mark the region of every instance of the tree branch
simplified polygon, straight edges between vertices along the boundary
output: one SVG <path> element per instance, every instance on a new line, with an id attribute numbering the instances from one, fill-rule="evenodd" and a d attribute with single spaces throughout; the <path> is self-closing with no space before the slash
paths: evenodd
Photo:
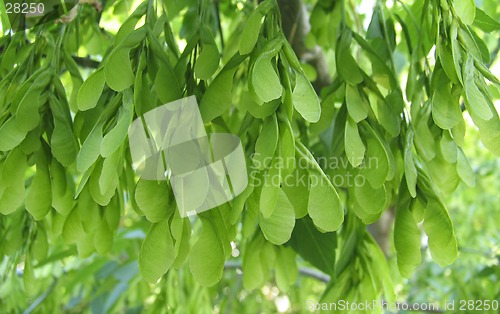
<path id="1" fill-rule="evenodd" d="M 82 67 L 87 68 L 91 68 L 95 69 L 99 67 L 100 63 L 99 61 L 94 60 L 89 57 L 84 58 L 75 56 L 72 56 L 72 57 L 77 64 Z"/>
<path id="2" fill-rule="evenodd" d="M 314 88 L 319 95 L 321 89 L 331 84 L 332 80 L 327 70 L 328 68 L 326 60 L 322 50 L 318 45 L 311 49 L 307 47 L 305 42 L 307 34 L 310 32 L 309 15 L 307 10 L 302 0 L 278 0 L 279 7 L 282 19 L 282 27 L 286 37 L 297 55 L 298 59 L 313 66 L 317 73 L 317 78 L 313 83 Z"/>
<path id="3" fill-rule="evenodd" d="M 317 270 L 306 267 L 299 267 L 299 274 L 315 279 L 322 282 L 328 283 L 330 280 L 330 276 L 327 275 Z M 237 269 L 242 271 L 242 264 L 238 262 L 231 261 L 227 261 L 224 266 L 224 269 L 228 270 L 231 269 Z"/>

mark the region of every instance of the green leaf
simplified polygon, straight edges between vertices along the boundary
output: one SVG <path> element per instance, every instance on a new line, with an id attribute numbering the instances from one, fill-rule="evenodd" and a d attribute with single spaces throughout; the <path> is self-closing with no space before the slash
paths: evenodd
<path id="1" fill-rule="evenodd" d="M 474 172 L 471 167 L 468 161 L 461 148 L 458 148 L 457 153 L 457 172 L 462 181 L 470 187 L 474 187 L 475 185 L 475 177 Z"/>
<path id="2" fill-rule="evenodd" d="M 423 157 L 426 161 L 430 161 L 435 157 L 436 153 L 436 149 L 433 135 L 432 135 L 427 124 L 427 120 L 423 116 L 417 123 L 415 131 L 415 144 L 419 155 Z"/>
<path id="3" fill-rule="evenodd" d="M 243 287 L 247 290 L 252 290 L 261 287 L 265 282 L 266 277 L 265 268 L 263 265 L 261 254 L 262 250 L 265 245 L 265 240 L 261 233 L 258 233 L 255 238 L 254 238 L 245 246 L 242 259 L 243 259 L 242 265 L 243 271 Z"/>
<path id="4" fill-rule="evenodd" d="M 458 39 L 462 42 L 465 47 L 467 47 L 466 53 L 470 54 L 473 58 L 480 61 L 481 62 L 489 62 L 489 52 L 486 56 L 487 60 L 483 60 L 483 55 L 479 46 L 481 43 L 484 51 L 484 49 L 488 50 L 488 47 L 484 48 L 484 42 L 480 41 L 476 41 L 472 36 L 473 36 L 469 31 L 469 29 L 460 28 L 458 34 Z"/>
<path id="5" fill-rule="evenodd" d="M 373 74 L 373 80 L 378 84 L 388 89 L 395 89 L 398 84 L 396 76 L 394 72 L 387 64 L 385 58 L 382 58 L 377 50 L 373 48 L 373 44 L 368 42 L 360 35 L 353 31 L 352 36 L 356 41 L 362 49 L 363 48 L 369 55 L 370 61 L 372 62 Z M 363 74 L 357 66 L 357 62 L 353 59 L 348 62 L 350 62 L 350 66 L 354 68 L 356 73 L 354 74 L 357 79 L 355 80 L 359 81 L 358 72 L 363 78 Z M 343 46 L 347 45 L 346 40 L 342 40 L 341 43 Z M 350 82 L 350 83 L 354 85 L 359 84 Z M 348 73 L 347 69 L 344 70 Z M 351 62 L 354 60 L 354 63 Z M 377 40 L 380 41 L 381 39 Z"/>
<path id="6" fill-rule="evenodd" d="M 20 145 L 21 142 L 26 138 L 27 132 L 21 130 L 17 127 L 15 118 L 11 116 L 0 128 L 0 151 L 9 151 L 16 147 Z"/>
<path id="7" fill-rule="evenodd" d="M 438 155 L 431 161 L 427 163 L 429 172 L 431 176 L 433 183 L 435 183 L 437 191 L 445 195 L 451 194 L 455 190 L 459 183 L 459 178 L 456 171 L 456 165 L 445 160 L 441 153 L 440 149 L 438 149 Z"/>
<path id="8" fill-rule="evenodd" d="M 372 215 L 378 214 L 384 210 L 386 205 L 386 189 L 384 185 L 376 189 L 369 184 L 365 182 L 364 184 L 355 184 L 354 189 L 354 195 L 357 201 L 367 214 Z"/>
<path id="9" fill-rule="evenodd" d="M 439 41 L 437 44 L 437 51 L 439 58 L 441 64 L 446 74 L 451 81 L 455 84 L 459 84 L 461 79 L 459 80 L 455 66 L 454 60 L 450 45 L 447 41 Z"/>
<path id="10" fill-rule="evenodd" d="M 349 48 L 351 39 L 351 35 L 344 33 L 341 38 L 338 44 L 335 56 L 336 56 L 336 65 L 338 73 L 344 80 L 352 85 L 360 84 L 363 80 L 363 76 L 359 67 L 356 61 L 352 56 Z"/>
<path id="11" fill-rule="evenodd" d="M 489 49 L 484 40 L 475 32 L 469 28 L 469 29 L 463 31 L 467 36 L 469 41 L 476 46 L 479 51 L 480 56 L 481 57 L 476 60 L 475 59 L 475 64 L 479 62 L 480 63 L 482 62 L 477 60 L 483 60 L 481 61 L 485 63 L 489 63 L 491 62 L 491 58 L 490 54 Z"/>
<path id="12" fill-rule="evenodd" d="M 104 86 L 105 82 L 105 75 L 104 68 L 99 68 L 90 75 L 83 83 L 78 92 L 77 97 L 77 106 L 79 110 L 83 111 L 91 109 L 96 107 L 98 101 L 103 91 Z"/>
<path id="13" fill-rule="evenodd" d="M 264 181 L 261 192 L 259 209 L 260 207 L 260 212 L 264 218 L 269 218 L 273 213 L 276 208 L 280 192 L 281 178 L 281 170 L 280 166 L 281 160 L 279 155 L 276 155 L 273 159 L 273 161 L 270 167 L 264 177 Z"/>
<path id="14" fill-rule="evenodd" d="M 276 258 L 278 247 L 271 243 L 267 241 L 264 241 L 262 245 L 262 249 L 260 254 L 261 256 L 261 264 L 263 271 L 265 281 L 269 280 L 270 275 L 271 271 L 275 269 L 276 259 Z"/>
<path id="15" fill-rule="evenodd" d="M 367 211 L 364 207 L 360 205 L 357 199 L 357 197 L 350 197 L 348 200 L 347 207 L 352 208 L 354 213 L 364 224 L 368 225 L 372 224 L 377 221 L 380 217 L 382 213 L 382 211 L 377 212 L 375 213 L 371 213 Z M 350 195 L 355 195 L 354 188 L 350 186 L 350 192 L 349 190 Z M 385 194 L 384 199 L 388 198 Z M 368 185 L 370 185 L 365 182 L 364 184 Z M 384 191 L 387 193 L 385 189 Z"/>
<path id="16" fill-rule="evenodd" d="M 388 96 L 385 102 L 380 100 L 375 102 L 375 109 L 377 118 L 379 122 L 382 126 L 391 136 L 391 137 L 395 137 L 399 135 L 401 119 L 397 116 L 389 104 L 394 101 Z"/>
<path id="17" fill-rule="evenodd" d="M 282 188 L 285 193 L 292 204 L 294 208 L 296 218 L 301 218 L 307 215 L 308 202 L 309 196 L 308 178 L 308 174 L 307 170 L 302 167 L 296 167 L 292 173 L 287 176 L 283 176 L 283 181 Z"/>
<path id="18" fill-rule="evenodd" d="M 283 51 L 285 55 L 286 59 L 290 64 L 291 67 L 297 72 L 303 72 L 304 70 L 302 67 L 302 65 L 298 59 L 296 54 L 293 48 L 287 40 L 286 39 L 283 43 Z"/>
<path id="19" fill-rule="evenodd" d="M 23 282 L 26 293 L 29 296 L 34 296 L 37 291 L 37 287 L 38 287 L 40 283 L 35 276 L 33 267 L 31 259 L 29 255 L 27 255 L 25 261 L 24 265 L 23 278 Z"/>
<path id="20" fill-rule="evenodd" d="M 292 98 L 294 107 L 305 120 L 312 123 L 318 122 L 320 118 L 321 114 L 321 107 L 317 95 L 307 77 L 302 73 L 298 73 L 296 77 L 296 83 L 292 93 Z"/>
<path id="21" fill-rule="evenodd" d="M 151 99 L 151 93 L 147 71 L 145 70 L 146 66 L 146 58 L 145 53 L 140 53 L 139 59 L 136 71 L 136 75 L 133 88 L 133 100 L 135 112 L 138 116 L 142 116 L 145 112 L 149 111 L 152 104 Z"/>
<path id="22" fill-rule="evenodd" d="M 173 69 L 171 63 L 164 61 L 166 62 L 161 62 L 161 64 L 156 75 L 154 82 L 156 92 L 160 101 L 164 104 L 180 99 L 182 96 L 181 87 Z"/>
<path id="23" fill-rule="evenodd" d="M 40 122 L 39 106 L 40 106 L 40 97 L 43 91 L 49 83 L 52 73 L 50 70 L 47 70 L 41 74 L 36 79 L 31 86 L 27 92 L 22 98 L 17 109 L 15 117 L 17 127 L 22 131 L 27 132 L 36 128 Z"/>
<path id="24" fill-rule="evenodd" d="M 334 276 L 335 259 L 335 251 L 337 247 L 337 235 L 333 232 L 322 233 L 315 227 L 310 217 L 305 217 L 298 220 L 297 219 L 290 243 L 294 250 L 306 261 L 323 272 L 331 276 Z"/>
<path id="25" fill-rule="evenodd" d="M 329 304 L 332 302 L 337 302 L 342 299 L 346 297 L 351 289 L 352 285 L 352 274 L 350 269 L 347 269 L 339 273 L 334 283 L 332 280 L 323 293 L 320 300 L 321 304 Z M 322 311 L 326 313 L 329 311 Z"/>
<path id="26" fill-rule="evenodd" d="M 346 124 L 344 136 L 345 136 L 345 151 L 347 158 L 349 162 L 353 167 L 357 167 L 363 162 L 366 149 L 363 143 L 359 134 L 358 127 L 355 121 L 349 117 L 347 118 Z"/>
<path id="27" fill-rule="evenodd" d="M 94 240 L 94 246 L 98 254 L 104 255 L 110 251 L 112 247 L 113 243 L 113 233 L 110 229 L 106 221 L 107 220 L 101 220 L 97 229 L 95 233 Z"/>
<path id="28" fill-rule="evenodd" d="M 137 6 L 137 7 L 133 13 L 129 15 L 120 27 L 115 37 L 115 43 L 114 41 L 115 46 L 119 45 L 132 31 L 134 31 L 136 25 L 141 17 L 147 13 L 148 4 L 144 2 Z M 116 11 L 116 6 L 115 9 Z"/>
<path id="29" fill-rule="evenodd" d="M 473 25 L 479 28 L 483 31 L 487 33 L 489 33 L 500 30 L 500 24 L 499 22 L 488 15 L 482 10 L 478 8 L 476 8 L 476 13 Z"/>
<path id="30" fill-rule="evenodd" d="M 218 235 L 215 223 L 211 220 L 200 217 L 203 227 L 198 239 L 190 251 L 190 262 L 189 264 L 190 270 L 197 282 L 203 286 L 212 286 L 219 282 L 222 277 L 224 268 L 225 256 L 224 248 L 220 238 Z"/>
<path id="31" fill-rule="evenodd" d="M 423 228 L 429 239 L 428 242 L 431 255 L 436 262 L 443 267 L 454 262 L 458 254 L 457 242 L 455 236 L 452 223 L 447 210 L 441 201 L 436 199 L 429 199 L 425 210 Z"/>
<path id="32" fill-rule="evenodd" d="M 298 276 L 298 269 L 296 261 L 296 255 L 294 251 L 289 247 L 279 247 L 276 258 L 275 269 L 276 282 L 279 289 L 284 292 L 288 291 L 289 287 L 295 284 L 297 280 Z"/>
<path id="33" fill-rule="evenodd" d="M 275 113 L 277 109 L 281 104 L 281 99 L 276 99 L 266 103 L 260 105 L 256 103 L 253 99 L 251 95 L 248 91 L 242 91 L 240 100 L 242 107 L 248 111 L 254 118 L 264 119 Z"/>
<path id="34" fill-rule="evenodd" d="M 454 0 L 454 8 L 457 15 L 459 16 L 463 23 L 469 25 L 473 23 L 475 18 L 476 12 L 476 8 L 474 0 Z"/>
<path id="35" fill-rule="evenodd" d="M 106 134 L 102 140 L 100 147 L 100 154 L 105 158 L 109 156 L 115 152 L 120 147 L 127 137 L 128 129 L 132 121 L 134 112 L 133 109 L 133 105 L 132 92 L 128 93 L 124 93 L 123 102 L 118 119 L 115 126 Z"/>
<path id="36" fill-rule="evenodd" d="M 425 199 L 427 203 L 424 212 L 424 219 L 423 228 L 428 237 L 428 243 L 433 259 L 442 266 L 450 265 L 456 259 L 458 252 L 457 244 L 451 220 L 447 210 L 443 203 L 439 197 L 433 183 L 423 169 L 418 168 L 418 179 L 417 183 L 419 188 L 425 196 Z"/>
<path id="37" fill-rule="evenodd" d="M 85 234 L 79 238 L 76 243 L 79 258 L 83 258 L 82 259 L 90 257 L 94 252 L 95 251 L 93 237 L 94 239 L 94 234 Z"/>
<path id="38" fill-rule="evenodd" d="M 425 208 L 420 199 L 419 198 L 415 198 L 411 203 L 410 210 L 414 217 L 416 222 L 418 223 L 422 222 L 424 218 Z"/>
<path id="39" fill-rule="evenodd" d="M 435 87 L 432 99 L 432 116 L 434 121 L 440 128 L 445 129 L 450 129 L 457 125 L 462 118 L 462 114 L 459 103 L 452 95 L 450 86 L 446 76 L 443 71 L 439 77 L 437 86 Z"/>
<path id="40" fill-rule="evenodd" d="M 272 211 L 272 215 L 268 218 L 261 216 L 259 220 L 259 224 L 266 239 L 273 244 L 280 245 L 285 243 L 290 239 L 295 223 L 295 216 L 293 207 L 286 195 L 281 189 L 278 189 L 278 195 L 275 209 Z"/>
<path id="41" fill-rule="evenodd" d="M 118 194 L 114 194 L 116 195 L 112 198 L 110 203 L 106 206 L 106 210 L 104 212 L 104 217 L 108 225 L 111 230 L 116 231 L 118 228 L 120 224 L 121 212 L 121 205 L 118 198 L 119 198 Z"/>
<path id="42" fill-rule="evenodd" d="M 179 269 L 183 266 L 186 259 L 188 255 L 190 247 L 189 241 L 191 236 L 191 224 L 188 218 L 181 218 L 179 211 L 175 211 L 174 217 L 171 225 L 171 229 L 172 235 L 175 241 L 175 251 L 176 257 L 172 267 Z"/>
<path id="43" fill-rule="evenodd" d="M 310 130 L 311 134 L 319 134 L 331 127 L 332 123 L 335 119 L 335 117 L 337 110 L 335 107 L 336 97 L 335 93 L 330 93 L 329 95 L 322 98 L 321 101 L 321 115 L 320 120 L 316 123 L 310 125 Z"/>
<path id="44" fill-rule="evenodd" d="M 452 138 L 449 132 L 444 131 L 440 141 L 440 149 L 444 159 L 445 160 L 450 163 L 455 163 L 457 160 L 457 146 L 455 142 Z"/>
<path id="45" fill-rule="evenodd" d="M 232 94 L 233 78 L 237 67 L 233 67 L 231 68 L 222 70 L 208 87 L 200 103 L 200 111 L 203 121 L 207 123 L 220 116 L 230 108 L 232 104 Z"/>
<path id="46" fill-rule="evenodd" d="M 31 255 L 39 262 L 40 262 L 47 258 L 47 257 L 49 246 L 47 235 L 46 231 L 39 224 L 37 227 L 36 236 L 32 244 L 31 249 Z"/>
<path id="47" fill-rule="evenodd" d="M 37 152 L 41 149 L 42 145 L 41 140 L 41 129 L 42 128 L 38 127 L 37 128 L 27 133 L 26 137 L 24 139 L 18 147 L 22 150 L 24 154 L 29 155 L 33 153 Z M 69 134 L 70 136 L 73 134 Z"/>
<path id="48" fill-rule="evenodd" d="M 119 177 L 118 169 L 115 168 L 115 173 L 108 178 L 107 177 L 108 182 L 105 183 L 108 185 L 101 184 L 102 180 L 101 179 L 103 172 L 107 174 L 111 173 L 112 169 L 103 169 L 104 165 L 104 160 L 100 159 L 96 164 L 93 170 L 88 184 L 90 193 L 94 201 L 98 204 L 102 206 L 107 206 L 110 202 L 115 193 L 119 183 Z M 111 158 L 107 158 L 108 162 L 111 161 Z M 96 225 L 91 227 L 93 228 L 97 227 L 97 223 Z"/>
<path id="49" fill-rule="evenodd" d="M 19 228 L 9 228 L 10 230 L 4 233 L 5 237 L 3 242 L 2 240 L 2 256 L 6 255 L 11 256 L 20 250 L 25 242 L 23 235 L 23 229 Z M 15 214 L 10 217 L 14 217 L 13 223 L 21 224 L 21 217 L 23 216 L 21 210 Z"/>
<path id="50" fill-rule="evenodd" d="M 275 113 L 273 115 L 265 119 L 264 123 L 259 136 L 255 144 L 255 154 L 253 157 L 253 162 L 256 168 L 260 170 L 266 168 L 271 161 L 277 146 L 278 140 L 278 126 L 277 119 Z"/>
<path id="51" fill-rule="evenodd" d="M 152 225 L 142 245 L 139 257 L 139 267 L 142 277 L 149 283 L 155 283 L 169 270 L 173 263 L 175 258 L 175 253 L 173 240 L 170 231 L 168 219 L 164 219 L 159 222 Z"/>
<path id="52" fill-rule="evenodd" d="M 500 121 L 497 114 L 493 118 L 487 121 L 480 120 L 473 116 L 474 122 L 479 128 L 481 141 L 485 146 L 490 151 L 497 156 L 500 156 Z"/>
<path id="53" fill-rule="evenodd" d="M 451 50 L 455 69 L 458 79 L 463 86 L 463 81 L 461 64 L 463 63 L 463 52 L 458 39 L 458 26 L 459 28 L 458 21 L 454 20 L 451 25 L 450 30 L 450 34 Z"/>
<path id="54" fill-rule="evenodd" d="M 346 102 L 349 115 L 353 120 L 357 123 L 366 118 L 368 114 L 368 106 L 365 101 L 362 97 L 358 90 L 357 86 L 351 86 L 350 84 L 346 84 Z"/>
<path id="55" fill-rule="evenodd" d="M 484 120 L 489 120 L 494 117 L 484 96 L 480 91 L 475 82 L 475 70 L 474 61 L 473 57 L 469 54 L 467 56 L 463 70 L 464 83 L 466 98 L 466 104 L 471 113 L 472 114 Z"/>
<path id="56" fill-rule="evenodd" d="M 52 193 L 48 169 L 46 162 L 45 157 L 42 157 L 43 153 L 42 151 L 38 156 L 39 160 L 36 167 L 36 172 L 32 182 L 26 194 L 25 203 L 26 210 L 32 215 L 35 220 L 41 220 L 47 215 L 51 208 L 52 201 L 51 197 Z"/>
<path id="57" fill-rule="evenodd" d="M 344 214 L 338 193 L 332 184 L 320 170 L 313 170 L 309 172 L 310 188 L 308 204 L 308 212 L 314 223 L 320 230 L 328 232 L 331 231 L 335 231 L 339 229 L 344 220 Z"/>
<path id="58" fill-rule="evenodd" d="M 11 186 L 6 187 L 2 196 L 0 199 L 0 213 L 4 215 L 8 215 L 14 212 L 23 204 L 24 196 L 24 183 L 18 179 L 10 185 Z"/>
<path id="59" fill-rule="evenodd" d="M 242 56 L 250 53 L 256 45 L 260 31 L 264 14 L 261 10 L 255 10 L 249 18 L 243 29 L 240 39 L 239 48 L 239 52 Z"/>
<path id="60" fill-rule="evenodd" d="M 262 50 L 255 61 L 255 62 L 251 68 L 250 73 L 249 88 L 253 95 L 255 100 L 257 100 L 259 104 L 265 103 L 278 98 L 282 96 L 282 86 L 277 73 L 273 66 L 272 62 L 273 58 L 277 55 L 282 45 L 282 38 L 279 37 L 267 43 Z"/>
<path id="61" fill-rule="evenodd" d="M 105 70 L 105 75 L 106 81 L 110 88 L 116 91 L 122 91 L 129 87 L 133 84 L 135 77 L 132 68 L 129 55 L 130 53 L 130 49 L 119 48 L 112 53 L 106 63 Z"/>
<path id="62" fill-rule="evenodd" d="M 376 135 L 371 137 L 365 137 L 366 147 L 366 160 L 367 165 L 360 170 L 360 173 L 365 176 L 371 186 L 376 189 L 380 188 L 386 180 L 390 180 L 390 176 L 391 168 L 389 153 L 384 146 L 380 140 Z M 371 161 L 375 161 L 374 165 Z"/>
<path id="63" fill-rule="evenodd" d="M 65 243 L 68 244 L 75 243 L 86 234 L 83 227 L 82 220 L 80 217 L 79 211 L 76 206 L 69 214 L 66 218 L 62 230 L 62 237 Z M 80 198 L 78 203 L 80 206 L 84 206 L 87 204 L 87 200 L 83 201 Z"/>
<path id="64" fill-rule="evenodd" d="M 169 193 L 166 181 L 156 181 L 140 179 L 138 180 L 135 190 L 135 199 L 137 204 L 148 220 L 154 223 L 158 222 L 165 218 L 169 210 Z"/>
<path id="65" fill-rule="evenodd" d="M 325 232 L 332 231 L 336 231 L 340 226 L 344 219 L 344 211 L 337 191 L 314 158 L 310 151 L 300 142 L 296 142 L 296 150 L 302 162 L 306 162 L 308 166 L 309 180 L 308 212 L 314 223 L 320 230 Z"/>
<path id="66" fill-rule="evenodd" d="M 64 216 L 65 216 L 70 212 L 73 207 L 74 200 L 73 197 L 74 192 L 68 181 L 66 171 L 64 167 L 57 160 L 53 158 L 51 162 L 50 169 L 50 174 L 52 193 L 52 207 L 59 213 Z"/>
<path id="67" fill-rule="evenodd" d="M 16 211 L 23 203 L 25 196 L 25 182 L 24 177 L 27 166 L 26 157 L 19 148 L 15 148 L 10 152 L 1 169 L 2 173 L 1 177 L 2 179 L 0 192 L 3 191 L 0 195 L 0 213 L 4 215 L 8 215 Z"/>
<path id="68" fill-rule="evenodd" d="M 138 45 L 142 42 L 146 35 L 147 31 L 145 27 L 132 31 L 113 51 L 109 56 L 106 62 L 104 69 L 106 81 L 109 87 L 114 90 L 119 92 L 124 90 L 131 86 L 134 82 L 135 76 L 132 67 L 130 57 L 130 52 L 132 48 Z"/>
<path id="69" fill-rule="evenodd" d="M 200 35 L 202 43 L 201 51 L 198 57 L 194 66 L 194 71 L 197 78 L 204 80 L 210 79 L 217 69 L 220 61 L 220 55 L 216 44 L 212 34 L 210 30 L 207 26 L 203 26 L 200 31 Z"/>
<path id="70" fill-rule="evenodd" d="M 104 159 L 101 172 L 98 178 L 99 191 L 101 195 L 111 194 L 117 186 L 122 169 L 123 165 L 123 149 L 115 151 L 112 155 Z"/>
<path id="71" fill-rule="evenodd" d="M 408 137 L 407 142 L 405 146 L 404 161 L 404 170 L 405 174 L 406 182 L 410 195 L 415 198 L 417 194 L 416 190 L 417 176 L 417 172 L 414 161 L 412 149 L 413 135 L 412 133 L 408 133 Z"/>
<path id="72" fill-rule="evenodd" d="M 282 161 L 281 177 L 285 178 L 291 174 L 295 168 L 295 140 L 292 128 L 290 123 L 287 119 L 285 122 L 279 122 L 279 134 L 280 132 L 279 141 L 279 147 L 280 157 Z"/>
<path id="73" fill-rule="evenodd" d="M 417 223 L 413 215 L 410 211 L 410 198 L 404 189 L 406 188 L 403 182 L 399 191 L 400 193 L 397 206 L 394 228 L 394 243 L 397 255 L 397 261 L 398 267 L 402 276 L 409 278 L 418 265 L 421 263 L 420 245 L 421 241 L 421 233 L 417 225 Z"/>
<path id="74" fill-rule="evenodd" d="M 232 204 L 232 209 L 228 220 L 231 225 L 235 225 L 239 220 L 240 216 L 244 209 L 248 199 L 253 192 L 255 188 L 254 185 L 254 178 L 250 175 L 248 184 L 246 188 L 238 195 L 237 195 Z"/>
<path id="75" fill-rule="evenodd" d="M 462 118 L 457 125 L 453 128 L 451 130 L 452 135 L 454 140 L 458 146 L 464 146 L 466 127 L 465 122 L 466 121 Z"/>
<path id="76" fill-rule="evenodd" d="M 100 123 L 95 126 L 85 140 L 79 153 L 77 157 L 77 161 L 76 165 L 79 172 L 85 172 L 98 158 L 100 154 L 101 143 L 103 138 L 102 131 L 102 123 Z"/>
<path id="77" fill-rule="evenodd" d="M 76 158 L 78 150 L 78 144 L 74 134 L 72 121 L 67 103 L 65 104 L 61 103 L 56 97 L 50 95 L 49 100 L 50 107 L 52 111 L 55 126 L 50 141 L 52 154 L 60 163 L 67 167 L 73 163 Z"/>

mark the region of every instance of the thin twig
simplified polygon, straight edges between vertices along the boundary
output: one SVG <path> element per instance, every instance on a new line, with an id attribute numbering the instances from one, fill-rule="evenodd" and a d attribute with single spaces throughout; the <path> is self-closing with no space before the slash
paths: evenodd
<path id="1" fill-rule="evenodd" d="M 299 267 L 299 273 L 302 275 L 327 283 L 330 281 L 330 276 L 327 275 L 319 271 L 306 267 Z M 237 269 L 242 270 L 242 264 L 238 262 L 230 261 L 229 261 L 224 264 L 224 269 Z"/>
<path id="2" fill-rule="evenodd" d="M 75 56 L 72 56 L 72 57 L 77 64 L 82 67 L 87 68 L 91 68 L 95 69 L 99 67 L 100 63 L 99 61 L 94 60 L 89 57 L 84 58 Z"/>

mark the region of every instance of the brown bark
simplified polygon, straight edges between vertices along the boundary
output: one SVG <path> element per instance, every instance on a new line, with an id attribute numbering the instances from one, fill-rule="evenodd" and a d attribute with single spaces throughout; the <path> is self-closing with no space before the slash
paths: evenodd
<path id="1" fill-rule="evenodd" d="M 283 32 L 293 48 L 297 56 L 300 60 L 313 66 L 317 73 L 317 79 L 312 83 L 318 95 L 322 88 L 331 84 L 332 80 L 327 70 L 327 64 L 322 50 L 318 45 L 312 48 L 308 48 L 305 41 L 307 35 L 310 31 L 309 16 L 307 9 L 301 0 L 278 0 L 279 7 L 282 19 Z"/>
<path id="2" fill-rule="evenodd" d="M 314 67 L 318 75 L 316 80 L 313 85 L 317 93 L 320 94 L 321 89 L 331 84 L 332 80 L 327 70 L 327 64 L 322 50 L 318 45 L 313 48 L 308 48 L 305 41 L 307 36 L 310 31 L 309 15 L 305 6 L 302 0 L 278 0 L 282 21 L 283 32 L 293 48 L 297 56 L 302 62 L 306 62 Z M 390 236 L 394 219 L 394 211 L 392 208 L 385 211 L 380 218 L 373 224 L 367 226 L 367 229 L 372 235 L 381 248 L 384 254 L 388 254 L 390 247 Z"/>

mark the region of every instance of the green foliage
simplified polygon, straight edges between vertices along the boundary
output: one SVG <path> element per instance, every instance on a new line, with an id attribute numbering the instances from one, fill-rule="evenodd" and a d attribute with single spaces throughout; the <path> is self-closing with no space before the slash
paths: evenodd
<path id="1" fill-rule="evenodd" d="M 498 49 L 494 32 L 500 31 L 495 1 L 486 1 L 480 10 L 473 0 L 395 2 L 390 7 L 378 0 L 369 20 L 357 11 L 362 2 L 309 1 L 311 32 L 303 39 L 306 50 L 319 52 L 326 66 L 315 66 L 316 78 L 328 77 L 327 82 L 311 81 L 308 55 L 295 46 L 282 21 L 283 9 L 276 0 L 266 0 L 257 5 L 247 1 L 105 1 L 102 13 L 86 3 L 78 6 L 73 20 L 65 18 L 59 23 L 46 23 L 30 30 L 12 33 L 3 15 L 0 42 L 0 164 L 0 308 L 2 312 L 36 311 L 188 313 L 217 311 L 236 312 L 272 312 L 281 297 L 289 301 L 288 311 L 303 310 L 307 300 L 362 302 L 367 300 L 412 301 L 411 287 L 396 297 L 394 285 L 400 281 L 424 285 L 411 277 L 414 272 L 442 272 L 430 264 L 422 244 L 427 243 L 432 260 L 448 270 L 461 252 L 460 236 L 451 220 L 467 221 L 448 209 L 460 207 L 449 199 L 462 182 L 477 189 L 487 186 L 469 162 L 469 134 L 477 126 L 482 144 L 493 154 L 500 157 L 499 80 L 492 72 Z M 249 186 L 232 201 L 193 217 L 180 217 L 169 180 L 149 181 L 136 175 L 126 134 L 132 122 L 158 106 L 193 94 L 197 98 L 207 133 L 228 132 L 240 136 L 249 175 Z M 366 226 L 381 223 L 383 216 L 394 214 L 396 219 L 390 225 L 395 247 L 382 250 Z M 498 249 L 477 274 L 482 278 L 498 278 Z M 484 294 L 479 287 L 470 293 L 462 286 L 459 297 L 498 299 L 498 291 Z M 308 265 L 326 274 L 314 275 L 327 283 L 319 283 L 303 276 Z M 481 207 L 497 205 L 491 200 Z"/>

